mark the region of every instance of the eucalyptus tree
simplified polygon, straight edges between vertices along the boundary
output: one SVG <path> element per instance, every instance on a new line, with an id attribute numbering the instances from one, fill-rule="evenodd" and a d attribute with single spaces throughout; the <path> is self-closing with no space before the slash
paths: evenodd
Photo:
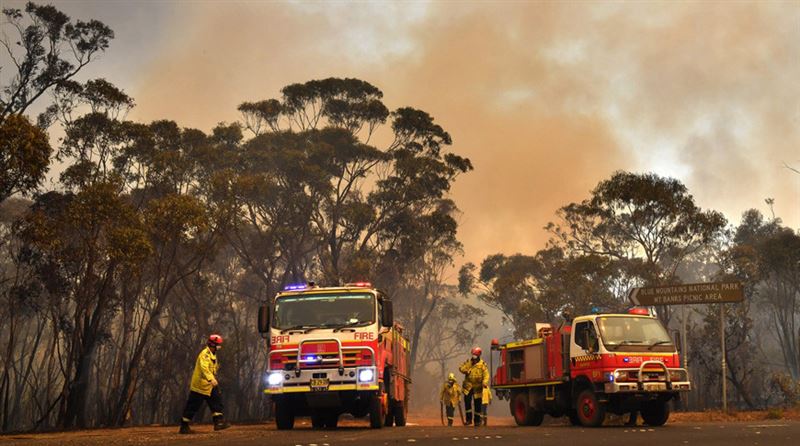
<path id="1" fill-rule="evenodd" d="M 554 237 L 554 242 L 570 253 L 581 255 L 595 255 L 626 262 L 639 260 L 645 265 L 636 268 L 643 274 L 639 279 L 641 284 L 655 285 L 676 282 L 676 270 L 692 255 L 710 244 L 715 238 L 720 236 L 726 224 L 725 218 L 717 211 L 699 209 L 685 185 L 675 179 L 662 177 L 652 173 L 640 174 L 620 171 L 613 174 L 609 179 L 601 181 L 592 192 L 591 197 L 577 203 L 570 203 L 557 211 L 559 223 L 548 223 L 547 228 Z M 668 306 L 660 314 L 665 320 L 669 320 Z"/>
<path id="2" fill-rule="evenodd" d="M 309 203 L 311 228 L 317 264 L 326 282 L 334 284 L 364 276 L 363 266 L 369 257 L 379 251 L 378 233 L 410 210 L 434 209 L 457 175 L 472 169 L 469 160 L 443 151 L 443 147 L 451 144 L 451 138 L 427 113 L 407 107 L 390 112 L 381 101 L 383 93 L 369 83 L 356 79 L 330 78 L 289 85 L 282 90 L 283 98 L 242 104 L 240 108 L 247 128 L 257 135 L 253 144 L 268 135 L 272 138 L 297 139 L 291 145 L 295 150 L 284 165 L 289 169 L 314 176 L 312 183 L 301 191 L 295 184 L 295 192 L 307 195 L 300 203 Z M 389 119 L 391 124 L 391 137 L 385 148 L 380 149 L 370 144 L 373 137 Z"/>
<path id="3" fill-rule="evenodd" d="M 2 65 L 11 70 L 11 74 L 3 73 L 10 81 L 8 85 L 0 86 L 0 124 L 13 114 L 24 114 L 32 104 L 50 89 L 72 78 L 101 53 L 107 49 L 115 34 L 110 28 L 98 20 L 75 21 L 52 5 L 38 5 L 28 1 L 24 9 L 12 8 L 3 8 L 2 12 L 10 32 L 1 34 L 0 43 L 4 49 L 4 56 L 10 63 Z"/>

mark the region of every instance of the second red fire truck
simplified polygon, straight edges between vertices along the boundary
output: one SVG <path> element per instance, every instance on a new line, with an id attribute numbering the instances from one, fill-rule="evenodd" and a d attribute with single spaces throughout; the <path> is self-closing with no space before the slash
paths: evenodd
<path id="1" fill-rule="evenodd" d="M 338 287 L 319 287 L 311 283 L 288 287 L 277 295 L 271 305 L 259 308 L 259 330 L 268 343 L 268 367 L 264 377 L 265 393 L 270 395 L 275 404 L 275 418 L 278 429 L 292 429 L 297 416 L 310 416 L 313 427 L 335 427 L 342 412 L 358 417 L 368 417 L 371 428 L 394 425 L 406 425 L 409 391 L 409 342 L 404 338 L 402 327 L 394 322 L 391 299 L 370 284 L 362 282 Z"/>
<path id="2" fill-rule="evenodd" d="M 669 418 L 669 402 L 692 388 L 686 370 L 680 367 L 680 357 L 675 344 L 659 320 L 648 313 L 646 309 L 634 308 L 627 314 L 594 314 L 575 318 L 570 325 L 553 327 L 548 324 L 537 324 L 537 338 L 501 345 L 493 341 L 492 351 L 499 351 L 500 360 L 492 384 L 499 397 L 509 399 L 512 416 L 518 425 L 540 425 L 545 414 L 556 417 L 567 416 L 574 425 L 597 426 L 602 424 L 608 411 L 619 415 L 638 411 L 647 425 L 662 426 Z"/>

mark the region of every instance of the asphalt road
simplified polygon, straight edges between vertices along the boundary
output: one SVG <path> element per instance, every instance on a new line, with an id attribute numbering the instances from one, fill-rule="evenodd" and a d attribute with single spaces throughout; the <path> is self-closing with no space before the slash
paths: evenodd
<path id="1" fill-rule="evenodd" d="M 732 446 L 748 445 L 765 446 L 780 446 L 800 444 L 800 421 L 775 421 L 771 422 L 703 423 L 689 423 L 669 424 L 661 428 L 610 426 L 592 429 L 558 425 L 536 427 L 492 426 L 479 428 L 469 427 L 413 426 L 372 430 L 357 422 L 350 422 L 335 430 L 313 430 L 304 424 L 291 431 L 276 431 L 273 425 L 258 425 L 236 426 L 223 432 L 213 432 L 210 425 L 195 426 L 196 434 L 189 436 L 177 435 L 177 427 L 148 427 L 30 435 L 26 434 L 0 436 L 0 446 L 13 445 L 167 445 L 190 444 L 194 446 L 218 445 L 363 446 L 400 445 L 433 446 L 521 445 L 552 446 L 614 445 L 661 446 L 673 445 Z"/>

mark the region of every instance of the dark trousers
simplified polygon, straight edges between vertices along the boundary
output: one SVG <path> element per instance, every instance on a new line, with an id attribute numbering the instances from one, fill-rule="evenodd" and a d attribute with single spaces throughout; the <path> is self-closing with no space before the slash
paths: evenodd
<path id="1" fill-rule="evenodd" d="M 445 405 L 446 417 L 447 415 L 448 426 L 452 426 L 453 424 L 455 410 L 455 406 L 449 405 Z"/>
<path id="2" fill-rule="evenodd" d="M 190 392 L 182 417 L 182 422 L 190 423 L 204 402 L 207 402 L 213 417 L 222 416 L 223 414 L 223 405 L 220 391 L 219 391 L 218 387 L 214 387 L 210 395 L 208 396 L 192 391 Z"/>
<path id="3" fill-rule="evenodd" d="M 481 425 L 482 419 L 481 415 L 482 403 L 482 399 L 471 393 L 464 397 L 466 425 L 472 424 L 474 418 L 474 424 L 477 426 Z M 473 400 L 475 408 L 474 417 L 473 416 Z"/>

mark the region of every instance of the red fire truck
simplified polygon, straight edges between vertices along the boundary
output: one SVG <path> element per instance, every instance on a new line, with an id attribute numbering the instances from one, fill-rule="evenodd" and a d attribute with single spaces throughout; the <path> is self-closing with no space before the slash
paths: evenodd
<path id="1" fill-rule="evenodd" d="M 577 317 L 570 324 L 554 328 L 549 324 L 537 324 L 537 338 L 501 345 L 493 340 L 492 350 L 495 356 L 499 350 L 500 363 L 491 383 L 499 398 L 509 399 L 511 412 L 518 425 L 540 425 L 545 414 L 555 417 L 568 416 L 573 425 L 601 426 L 608 411 L 619 415 L 638 411 L 646 424 L 657 427 L 667 422 L 670 412 L 668 402 L 691 389 L 687 371 L 680 367 L 679 354 L 673 341 L 660 321 L 643 308 L 634 308 L 627 314 L 596 314 Z"/>
<path id="2" fill-rule="evenodd" d="M 312 283 L 290 286 L 278 293 L 271 305 L 259 308 L 259 331 L 268 343 L 268 362 L 264 379 L 265 391 L 275 403 L 275 418 L 278 429 L 292 429 L 297 416 L 310 416 L 314 428 L 335 428 L 341 413 L 349 413 L 356 417 L 368 417 L 372 428 L 395 425 L 405 426 L 409 393 L 409 343 L 403 336 L 403 328 L 393 321 L 392 301 L 369 283 L 360 282 L 338 287 L 319 287 Z"/>

